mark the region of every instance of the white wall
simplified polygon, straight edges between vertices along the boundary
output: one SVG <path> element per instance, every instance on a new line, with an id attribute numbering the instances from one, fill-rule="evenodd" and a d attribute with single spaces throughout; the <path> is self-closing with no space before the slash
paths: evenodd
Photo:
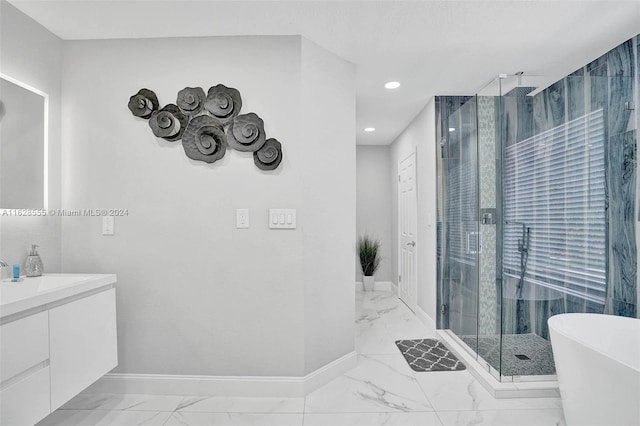
<path id="1" fill-rule="evenodd" d="M 63 199 L 67 208 L 125 208 L 130 215 L 116 219 L 114 237 L 102 237 L 99 218 L 70 218 L 63 222 L 64 269 L 75 272 L 114 272 L 118 274 L 119 372 L 165 374 L 298 376 L 353 350 L 353 305 L 352 278 L 355 202 L 354 70 L 351 65 L 295 37 L 222 37 L 214 38 L 87 41 L 66 43 L 63 73 Z M 129 97 L 143 87 L 155 90 L 162 105 L 175 101 L 176 92 L 186 86 L 210 87 L 218 82 L 239 89 L 243 98 L 243 113 L 252 111 L 264 118 L 266 134 L 283 142 L 284 161 L 276 172 L 262 172 L 254 166 L 251 154 L 228 150 L 224 159 L 212 165 L 187 159 L 180 144 L 154 138 L 146 122 L 132 116 L 127 107 Z M 267 229 L 267 208 L 298 208 L 298 229 L 274 231 Z M 235 229 L 235 208 L 250 208 L 251 229 Z"/>
<path id="2" fill-rule="evenodd" d="M 392 206 L 391 197 L 390 153 L 389 146 L 371 146 L 357 145 L 356 150 L 356 170 L 357 174 L 356 181 L 356 198 L 357 204 L 356 237 L 367 234 L 379 240 L 381 244 L 381 252 L 382 260 L 376 275 L 376 281 L 391 281 L 397 284 L 397 280 L 392 278 L 391 269 L 392 260 L 391 217 Z M 356 255 L 355 276 L 357 281 L 361 281 L 362 270 Z"/>
<path id="3" fill-rule="evenodd" d="M 354 350 L 354 293 L 352 273 L 355 256 L 354 242 L 356 210 L 355 197 L 356 192 L 355 171 L 356 156 L 355 133 L 355 66 L 341 59 L 302 37 L 301 122 L 299 147 L 304 156 L 299 165 L 302 172 L 302 198 L 299 211 L 302 217 L 306 218 L 303 234 L 304 265 L 303 272 L 305 295 L 304 305 L 305 373 L 309 373 L 335 359 Z"/>
<path id="4" fill-rule="evenodd" d="M 397 185 L 398 167 L 398 162 L 406 157 L 412 152 L 417 151 L 417 185 L 418 231 L 417 236 L 418 258 L 418 305 L 435 323 L 436 317 L 436 294 L 437 287 L 436 270 L 436 162 L 435 117 L 435 101 L 432 97 L 423 109 L 396 140 L 390 145 L 391 186 L 393 206 L 391 211 L 392 217 L 391 237 L 393 242 L 391 254 L 392 264 L 392 276 L 398 279 L 398 189 Z"/>
<path id="5" fill-rule="evenodd" d="M 49 100 L 49 208 L 60 208 L 60 158 L 61 154 L 60 131 L 60 106 L 61 92 L 60 88 L 62 52 L 62 41 L 37 23 L 3 0 L 0 3 L 0 72 L 17 79 L 48 94 Z M 18 263 L 23 266 L 31 243 L 40 244 L 40 252 L 46 271 L 59 273 L 61 266 L 60 231 L 60 219 L 55 217 L 18 217 L 4 216 L 0 214 L 0 257 L 11 264 Z"/>

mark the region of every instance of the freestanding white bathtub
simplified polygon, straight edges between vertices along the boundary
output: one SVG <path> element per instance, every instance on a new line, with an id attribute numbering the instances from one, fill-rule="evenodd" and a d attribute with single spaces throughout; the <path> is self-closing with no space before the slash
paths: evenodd
<path id="1" fill-rule="evenodd" d="M 569 313 L 557 315 L 548 319 L 551 340 L 565 417 L 568 426 L 579 425 L 604 425 L 609 426 L 640 425 L 640 319 L 598 314 Z"/>

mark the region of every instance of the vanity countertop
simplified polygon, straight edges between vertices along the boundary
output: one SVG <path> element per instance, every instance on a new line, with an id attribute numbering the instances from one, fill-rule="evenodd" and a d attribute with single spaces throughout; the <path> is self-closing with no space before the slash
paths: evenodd
<path id="1" fill-rule="evenodd" d="M 0 319 L 29 310 L 98 289 L 113 286 L 116 282 L 118 277 L 114 274 L 45 274 L 40 277 L 25 277 L 19 282 L 13 282 L 4 279 L 0 284 Z"/>

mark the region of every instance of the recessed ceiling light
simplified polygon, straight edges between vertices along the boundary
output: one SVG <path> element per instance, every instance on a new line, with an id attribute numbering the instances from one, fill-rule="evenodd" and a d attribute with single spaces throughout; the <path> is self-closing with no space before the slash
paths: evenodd
<path id="1" fill-rule="evenodd" d="M 384 87 L 387 89 L 397 89 L 399 86 L 400 88 L 400 83 L 396 81 L 391 81 L 386 83 L 385 82 Z"/>
<path id="2" fill-rule="evenodd" d="M 375 131 L 375 128 L 373 127 L 368 127 L 363 129 L 365 130 L 363 131 L 367 132 L 371 132 Z"/>

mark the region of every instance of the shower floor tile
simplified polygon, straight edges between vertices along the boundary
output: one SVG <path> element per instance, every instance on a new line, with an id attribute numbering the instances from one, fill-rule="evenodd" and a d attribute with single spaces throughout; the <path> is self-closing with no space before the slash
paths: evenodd
<path id="1" fill-rule="evenodd" d="M 502 369 L 501 374 L 505 376 L 518 375 L 552 375 L 556 373 L 551 344 L 549 341 L 535 334 L 509 334 L 502 336 Z M 477 341 L 478 347 L 478 354 L 493 367 L 500 371 L 500 336 L 480 336 Z M 476 336 L 459 336 L 473 350 L 476 346 Z"/>

